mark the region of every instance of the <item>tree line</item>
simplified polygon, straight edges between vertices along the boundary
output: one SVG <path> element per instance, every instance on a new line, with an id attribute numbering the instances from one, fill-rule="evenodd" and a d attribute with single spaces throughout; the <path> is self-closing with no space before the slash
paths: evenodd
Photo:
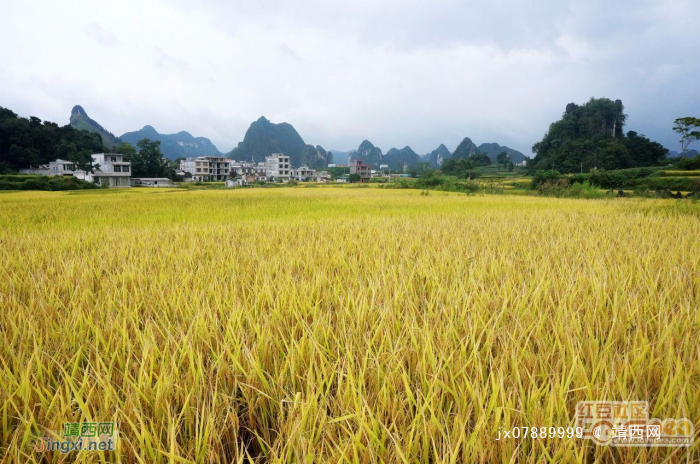
<path id="1" fill-rule="evenodd" d="M 69 161 L 76 165 L 80 170 L 93 171 L 95 167 L 91 155 L 108 151 L 99 134 L 73 128 L 69 125 L 61 126 L 55 123 L 32 116 L 28 118 L 21 117 L 9 109 L 0 106 L 0 173 L 10 173 L 26 168 L 37 167 L 58 159 Z M 176 166 L 161 155 L 160 141 L 153 141 L 143 138 L 135 147 L 125 142 L 114 148 L 112 152 L 124 154 L 124 160 L 132 162 L 132 177 L 166 177 L 177 180 Z"/>
<path id="2" fill-rule="evenodd" d="M 74 129 L 70 125 L 62 126 L 52 122 L 42 120 L 36 117 L 24 118 L 4 107 L 0 107 L 0 173 L 16 171 L 20 169 L 44 164 L 57 159 L 63 159 L 74 163 L 83 169 L 90 167 L 92 162 L 91 154 L 105 151 L 101 138 L 98 134 Z"/>

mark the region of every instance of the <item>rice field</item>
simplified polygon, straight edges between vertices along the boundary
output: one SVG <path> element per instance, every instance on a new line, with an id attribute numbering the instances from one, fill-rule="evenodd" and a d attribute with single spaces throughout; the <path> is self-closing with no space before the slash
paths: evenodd
<path id="1" fill-rule="evenodd" d="M 485 196 L 367 188 L 222 190 L 141 189 L 101 191 L 0 193 L 0 463 L 118 462 L 123 463 L 259 463 L 698 462 L 700 418 L 700 206 L 697 202 L 641 199 L 571 200 L 537 197 Z M 499 438 L 499 427 L 575 427 L 577 401 L 648 401 L 652 418 L 688 418 L 697 425 L 692 447 L 625 448 L 596 445 L 586 438 Z M 118 429 L 117 451 L 34 451 L 38 438 L 62 431 L 65 423 L 113 421 Z"/>

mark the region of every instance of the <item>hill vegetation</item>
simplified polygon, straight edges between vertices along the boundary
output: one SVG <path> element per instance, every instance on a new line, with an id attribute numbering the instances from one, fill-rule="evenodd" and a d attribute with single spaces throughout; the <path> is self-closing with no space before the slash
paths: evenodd
<path id="1" fill-rule="evenodd" d="M 358 159 L 363 161 L 364 163 L 372 165 L 376 167 L 383 163 L 384 159 L 384 156 L 381 149 L 374 146 L 369 140 L 364 140 L 352 156 L 352 159 Z"/>
<path id="2" fill-rule="evenodd" d="M 156 129 L 149 125 L 147 125 L 138 131 L 125 133 L 120 138 L 122 141 L 127 142 L 133 146 L 138 147 L 138 142 L 144 139 L 161 142 L 161 150 L 164 156 L 172 160 L 179 158 L 183 158 L 201 156 L 222 156 L 222 154 L 214 145 L 210 140 L 204 137 L 195 137 L 188 132 L 182 131 L 175 134 L 160 134 Z"/>
<path id="3" fill-rule="evenodd" d="M 443 161 L 451 156 L 450 152 L 444 144 L 440 144 L 438 148 L 429 153 L 422 156 L 422 161 L 428 163 L 430 167 L 434 169 L 438 169 Z"/>
<path id="4" fill-rule="evenodd" d="M 9 109 L 0 107 L 0 173 L 8 171 L 15 171 L 23 168 L 36 167 L 57 159 L 62 159 L 71 161 L 84 168 L 90 166 L 92 162 L 91 154 L 105 151 L 100 135 L 96 133 L 75 129 L 69 125 L 61 126 L 53 122 L 45 121 L 33 116 L 26 118 L 20 117 Z"/>
<path id="5" fill-rule="evenodd" d="M 83 107 L 77 105 L 71 110 L 70 124 L 73 128 L 99 134 L 106 149 L 114 150 L 125 141 L 138 150 L 138 142 L 144 139 L 152 141 L 160 141 L 163 155 L 172 160 L 189 157 L 202 156 L 218 156 L 222 155 L 210 140 L 204 137 L 195 137 L 188 132 L 182 131 L 175 134 L 161 134 L 149 124 L 137 131 L 129 132 L 117 137 L 107 130 L 97 122 L 89 117 Z"/>
<path id="6" fill-rule="evenodd" d="M 383 156 L 383 164 L 388 164 L 389 168 L 397 171 L 402 170 L 405 168 L 412 168 L 423 162 L 420 156 L 408 146 L 401 149 L 392 148 Z"/>
<path id="7" fill-rule="evenodd" d="M 533 172 L 539 170 L 556 170 L 563 173 L 580 172 L 587 172 L 593 169 L 604 169 L 608 170 L 657 165 L 666 157 L 667 149 L 633 130 L 624 135 L 623 128 L 627 118 L 621 101 L 604 98 L 592 99 L 583 105 L 568 104 L 562 118 L 551 125 L 543 140 L 535 144 L 532 149 L 536 155 L 529 167 Z"/>
<path id="8" fill-rule="evenodd" d="M 271 122 L 263 116 L 252 123 L 246 133 L 242 142 L 228 154 L 233 159 L 244 161 L 260 162 L 265 160 L 265 157 L 274 153 L 282 153 L 290 157 L 291 164 L 296 167 L 304 165 L 314 168 L 326 167 L 328 163 L 332 163 L 332 157 L 322 147 L 306 144 L 293 126 L 287 123 L 280 123 L 276 124 Z"/>
<path id="9" fill-rule="evenodd" d="M 98 123 L 89 117 L 84 109 L 79 105 L 77 105 L 72 108 L 70 119 L 70 126 L 78 130 L 82 130 L 95 133 L 101 136 L 103 145 L 109 150 L 120 144 L 121 140 L 113 134 L 105 129 Z"/>
<path id="10" fill-rule="evenodd" d="M 521 152 L 506 146 L 502 146 L 497 143 L 483 143 L 477 147 L 478 152 L 487 154 L 493 163 L 498 162 L 498 157 L 500 154 L 506 152 L 511 163 L 518 164 L 527 159 L 527 157 Z"/>
<path id="11" fill-rule="evenodd" d="M 0 175 L 0 190 L 25 190 L 48 191 L 83 190 L 100 188 L 95 183 L 82 180 L 72 176 L 55 176 L 33 175 Z"/>

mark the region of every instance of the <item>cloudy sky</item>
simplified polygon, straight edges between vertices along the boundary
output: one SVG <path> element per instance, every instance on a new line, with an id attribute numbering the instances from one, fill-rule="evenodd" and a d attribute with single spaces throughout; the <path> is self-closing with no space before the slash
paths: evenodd
<path id="1" fill-rule="evenodd" d="M 274 122 L 290 122 L 307 142 L 333 149 L 355 149 L 364 138 L 385 150 L 408 145 L 422 155 L 444 142 L 452 151 L 463 137 L 470 136 L 476 143 L 497 142 L 530 154 L 530 146 L 541 138 L 551 122 L 559 118 L 567 102 L 584 102 L 592 96 L 623 100 L 629 117 L 627 127 L 649 136 L 678 151 L 677 137 L 671 130 L 673 118 L 690 115 L 700 116 L 700 0 L 569 1 L 461 0 L 295 0 L 205 1 L 177 0 L 62 1 L 0 0 L 0 104 L 24 116 L 33 115 L 65 125 L 73 105 L 81 104 L 90 116 L 116 135 L 150 124 L 163 134 L 185 130 L 211 139 L 222 152 L 230 150 L 242 139 L 250 123 L 262 115 Z"/>

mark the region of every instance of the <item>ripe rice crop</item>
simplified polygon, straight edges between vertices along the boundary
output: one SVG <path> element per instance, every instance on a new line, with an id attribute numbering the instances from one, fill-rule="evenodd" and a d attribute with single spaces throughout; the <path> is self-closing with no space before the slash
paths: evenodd
<path id="1" fill-rule="evenodd" d="M 697 462 L 700 458 L 698 439 L 691 448 L 619 448 L 596 446 L 586 439 L 497 439 L 499 427 L 575 427 L 575 405 L 582 400 L 648 400 L 652 417 L 688 417 L 700 428 L 700 241 L 700 205 L 687 201 L 629 199 L 579 200 L 533 197 L 475 196 L 410 190 L 285 188 L 224 190 L 132 190 L 0 193 L 0 443 L 1 463 L 45 462 L 204 463 L 257 462 L 460 463 L 483 462 Z M 70 422 L 115 421 L 119 432 L 117 452 L 33 452 L 37 438 Z"/>

